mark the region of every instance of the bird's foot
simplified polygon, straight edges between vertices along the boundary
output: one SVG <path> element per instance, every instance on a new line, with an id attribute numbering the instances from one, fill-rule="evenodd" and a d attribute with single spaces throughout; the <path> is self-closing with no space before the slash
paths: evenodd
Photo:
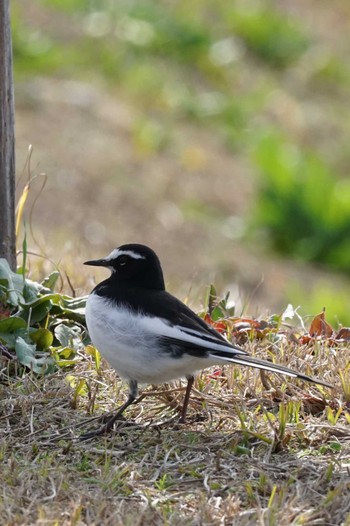
<path id="1" fill-rule="evenodd" d="M 202 414 L 200 413 L 198 413 L 194 415 L 189 419 L 185 416 L 181 415 L 178 421 L 178 424 L 191 424 L 200 422 L 204 422 L 207 418 Z"/>
<path id="2" fill-rule="evenodd" d="M 104 416 L 100 419 L 104 425 L 97 429 L 83 434 L 79 436 L 79 441 L 85 441 L 95 437 L 104 435 L 108 433 L 112 430 L 113 430 L 114 424 L 117 420 L 126 420 L 120 415 L 116 414 L 108 417 L 108 415 L 102 415 Z"/>

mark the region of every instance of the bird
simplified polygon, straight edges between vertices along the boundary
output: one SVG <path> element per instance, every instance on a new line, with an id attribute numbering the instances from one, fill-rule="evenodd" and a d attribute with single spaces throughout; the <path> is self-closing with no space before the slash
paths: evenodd
<path id="1" fill-rule="evenodd" d="M 248 354 L 244 349 L 230 342 L 180 300 L 166 291 L 163 273 L 160 261 L 155 252 L 146 245 L 133 243 L 121 245 L 104 258 L 86 261 L 85 265 L 104 267 L 110 270 L 110 276 L 96 286 L 89 295 L 86 304 L 86 324 L 92 343 L 120 377 L 127 380 L 129 385 L 129 394 L 127 399 L 99 430 L 81 436 L 87 438 L 108 432 L 113 428 L 115 422 L 129 406 L 137 400 L 139 384 L 159 384 L 183 377 L 187 377 L 187 386 L 181 413 L 180 422 L 185 422 L 190 395 L 195 373 L 207 367 L 226 363 L 252 367 L 284 375 L 332 388 L 331 384 L 296 371 L 285 366 L 262 360 Z"/>

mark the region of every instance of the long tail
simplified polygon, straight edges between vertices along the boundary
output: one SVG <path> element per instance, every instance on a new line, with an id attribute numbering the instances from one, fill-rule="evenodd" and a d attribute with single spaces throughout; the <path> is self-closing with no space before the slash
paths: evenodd
<path id="1" fill-rule="evenodd" d="M 297 378 L 313 383 L 322 385 L 329 388 L 333 388 L 334 386 L 328 383 L 323 381 L 298 372 L 294 370 L 284 366 L 267 361 L 259 359 L 249 355 L 243 355 L 239 354 L 232 356 L 224 356 L 221 354 L 211 353 L 211 356 L 222 359 L 227 362 L 234 363 L 273 372 L 281 373 L 281 374 L 292 377 Z"/>

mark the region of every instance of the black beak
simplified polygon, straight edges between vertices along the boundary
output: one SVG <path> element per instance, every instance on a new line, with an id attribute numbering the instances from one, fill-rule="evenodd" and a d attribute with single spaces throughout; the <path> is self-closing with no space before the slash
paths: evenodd
<path id="1" fill-rule="evenodd" d="M 91 260 L 84 262 L 85 265 L 96 266 L 103 266 L 105 267 L 109 265 L 109 262 L 104 259 L 100 259 L 96 260 Z"/>

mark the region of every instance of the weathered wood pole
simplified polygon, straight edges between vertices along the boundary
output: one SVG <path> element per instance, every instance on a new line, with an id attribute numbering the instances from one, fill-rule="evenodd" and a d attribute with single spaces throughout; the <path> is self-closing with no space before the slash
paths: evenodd
<path id="1" fill-rule="evenodd" d="M 15 158 L 14 113 L 13 75 L 12 68 L 12 44 L 10 20 L 9 0 L 0 0 L 0 257 L 6 258 L 12 269 L 16 270 L 16 246 L 15 223 Z"/>

